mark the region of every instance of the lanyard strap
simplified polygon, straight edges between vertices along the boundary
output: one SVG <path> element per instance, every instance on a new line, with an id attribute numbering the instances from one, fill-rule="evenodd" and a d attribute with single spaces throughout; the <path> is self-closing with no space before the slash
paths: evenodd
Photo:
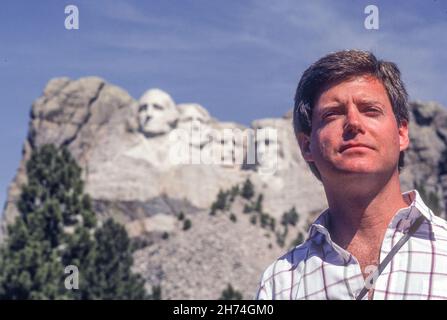
<path id="1" fill-rule="evenodd" d="M 398 251 L 408 240 L 417 230 L 423 222 L 425 218 L 422 214 L 421 216 L 416 219 L 416 220 L 409 229 L 409 230 L 396 244 L 391 250 L 388 254 L 379 265 L 377 269 L 374 273 L 374 279 L 377 279 L 382 272 Z M 371 286 L 365 285 L 360 293 L 355 300 L 361 300 L 368 292 Z"/>

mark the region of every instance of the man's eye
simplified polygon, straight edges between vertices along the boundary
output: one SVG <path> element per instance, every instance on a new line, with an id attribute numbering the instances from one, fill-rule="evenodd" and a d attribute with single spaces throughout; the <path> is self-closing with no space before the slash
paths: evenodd
<path id="1" fill-rule="evenodd" d="M 381 110 L 377 108 L 373 107 L 369 107 L 371 108 L 367 108 L 366 111 L 369 114 L 374 114 L 374 115 L 382 113 L 381 112 Z"/>
<path id="2" fill-rule="evenodd" d="M 322 118 L 325 119 L 329 118 L 336 115 L 336 112 L 328 112 L 324 114 L 323 114 Z"/>

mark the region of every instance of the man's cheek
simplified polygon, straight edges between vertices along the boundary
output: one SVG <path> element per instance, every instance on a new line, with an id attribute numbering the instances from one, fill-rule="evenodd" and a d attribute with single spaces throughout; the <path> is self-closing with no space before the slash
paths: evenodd
<path id="1" fill-rule="evenodd" d="M 331 147 L 332 143 L 329 140 L 323 139 L 320 145 L 320 150 L 321 154 L 327 156 L 331 155 L 332 152 L 331 151 L 332 148 Z"/>

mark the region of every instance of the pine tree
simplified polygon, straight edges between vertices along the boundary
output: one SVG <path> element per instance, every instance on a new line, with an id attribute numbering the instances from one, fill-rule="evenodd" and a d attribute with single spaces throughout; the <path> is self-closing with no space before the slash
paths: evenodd
<path id="1" fill-rule="evenodd" d="M 296 238 L 292 241 L 291 246 L 292 248 L 301 244 L 304 240 L 304 236 L 302 232 L 299 232 Z"/>
<path id="2" fill-rule="evenodd" d="M 185 230 L 185 231 L 191 228 L 192 224 L 191 220 L 190 219 L 186 219 L 185 221 L 184 219 L 183 230 Z"/>
<path id="3" fill-rule="evenodd" d="M 152 300 L 162 300 L 162 290 L 160 285 L 157 285 L 152 287 L 152 292 L 149 296 L 149 299 Z"/>
<path id="4" fill-rule="evenodd" d="M 133 262 L 130 240 L 124 227 L 110 219 L 108 219 L 101 228 L 97 229 L 94 236 L 96 243 L 96 248 L 95 253 L 92 258 L 93 263 L 87 274 L 89 288 L 85 288 L 85 298 L 92 299 L 144 299 L 148 298 L 144 288 L 144 282 L 139 275 L 130 273 Z"/>
<path id="5" fill-rule="evenodd" d="M 242 190 L 242 194 L 241 192 L 242 197 L 248 200 L 252 198 L 254 195 L 254 186 L 249 178 L 247 178 L 243 185 Z"/>
<path id="6" fill-rule="evenodd" d="M 70 236 L 65 232 L 66 228 L 73 227 L 80 224 L 81 219 L 86 226 L 94 223 L 94 214 L 85 207 L 88 201 L 83 198 L 82 191 L 83 185 L 80 177 L 81 171 L 66 149 L 58 150 L 53 146 L 47 145 L 32 154 L 26 166 L 28 182 L 23 188 L 18 204 L 19 214 L 14 224 L 8 226 L 8 237 L 5 245 L 0 251 L 0 298 L 7 299 L 53 299 L 68 298 L 71 294 L 64 288 L 64 267 L 61 260 L 64 245 Z"/>
<path id="7" fill-rule="evenodd" d="M 286 226 L 289 224 L 294 226 L 298 223 L 299 217 L 298 213 L 296 211 L 295 207 L 292 207 L 289 211 L 285 212 L 282 217 L 281 222 L 282 225 Z"/>
<path id="8" fill-rule="evenodd" d="M 262 203 L 263 201 L 263 194 L 259 194 L 255 204 L 254 210 L 260 213 L 262 213 L 263 209 Z"/>
<path id="9" fill-rule="evenodd" d="M 88 195 L 83 194 L 83 183 L 81 179 L 81 170 L 66 148 L 58 149 L 51 145 L 45 145 L 33 152 L 26 166 L 28 183 L 22 187 L 22 191 L 18 204 L 19 214 L 14 223 L 8 226 L 8 238 L 0 250 L 0 299 L 69 299 L 108 298 L 112 295 L 94 295 L 98 291 L 102 293 L 107 290 L 97 287 L 104 284 L 99 284 L 91 275 L 100 270 L 114 270 L 103 266 L 98 259 L 103 254 L 101 250 L 108 247 L 93 237 L 93 231 L 96 235 L 111 232 L 121 236 L 112 238 L 113 245 L 123 250 L 124 256 L 128 255 L 128 240 L 127 235 L 115 228 L 109 232 L 110 223 L 95 231 L 96 221 Z M 119 278 L 123 283 L 120 287 L 129 287 L 140 289 L 140 283 L 130 272 L 129 259 L 122 259 L 117 267 L 124 273 L 128 272 L 127 276 Z M 79 271 L 79 290 L 66 290 L 65 285 L 65 266 L 75 265 Z M 115 293 L 119 299 L 126 296 L 120 291 Z M 136 290 L 137 295 L 142 291 Z M 133 293 L 128 297 L 134 297 Z"/>
<path id="10" fill-rule="evenodd" d="M 235 198 L 239 193 L 239 186 L 237 185 L 235 186 L 233 186 L 230 190 L 230 196 L 229 201 L 232 202 L 236 199 Z"/>
<path id="11" fill-rule="evenodd" d="M 219 190 L 217 197 L 217 199 L 212 203 L 211 208 L 210 215 L 215 215 L 217 210 L 224 210 L 227 208 L 228 208 L 227 200 L 228 192 L 225 192 L 221 190 Z"/>
<path id="12" fill-rule="evenodd" d="M 227 200 L 227 192 L 225 192 L 221 190 L 219 190 L 219 192 L 217 196 L 217 199 L 215 203 L 215 208 L 220 210 L 224 210 L 226 208 Z"/>
<path id="13" fill-rule="evenodd" d="M 221 296 L 219 299 L 220 300 L 242 300 L 243 298 L 242 294 L 238 291 L 233 288 L 231 284 L 228 284 L 226 289 L 222 291 Z"/>

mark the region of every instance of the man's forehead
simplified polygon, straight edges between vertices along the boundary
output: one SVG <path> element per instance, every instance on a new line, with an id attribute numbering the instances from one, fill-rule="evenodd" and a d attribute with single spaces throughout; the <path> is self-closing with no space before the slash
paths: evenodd
<path id="1" fill-rule="evenodd" d="M 325 86 L 320 92 L 316 98 L 315 102 L 315 107 L 323 107 L 328 103 L 332 102 L 341 104 L 345 103 L 347 99 L 352 97 L 358 102 L 371 102 L 386 103 L 388 99 L 387 91 L 380 80 L 372 76 L 359 76 Z"/>

